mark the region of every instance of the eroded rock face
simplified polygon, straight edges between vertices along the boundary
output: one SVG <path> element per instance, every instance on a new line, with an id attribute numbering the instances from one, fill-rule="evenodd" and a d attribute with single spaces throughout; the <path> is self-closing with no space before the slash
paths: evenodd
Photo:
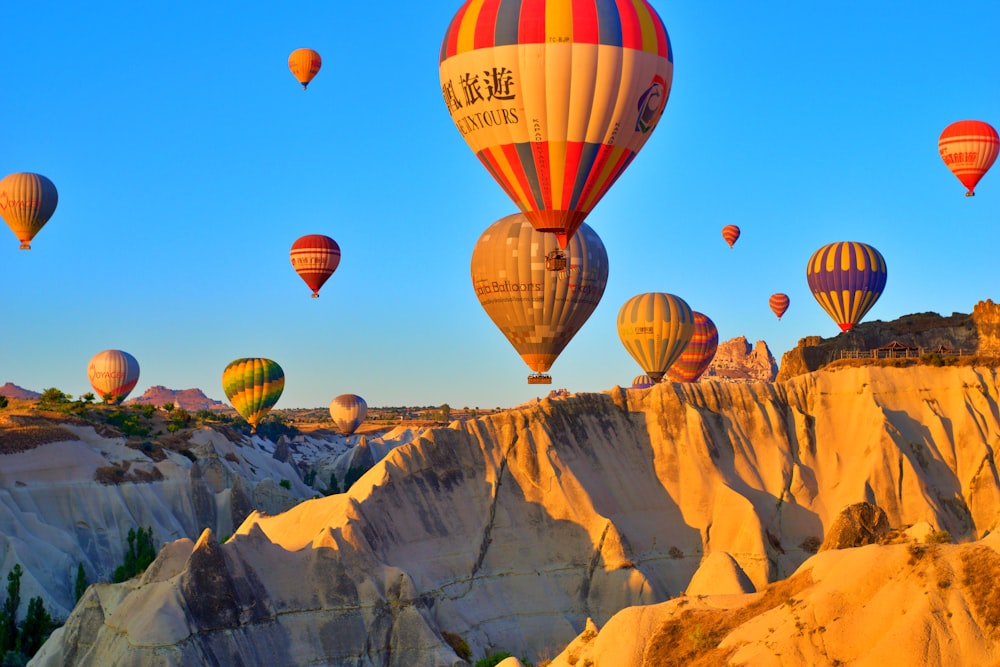
<path id="1" fill-rule="evenodd" d="M 874 504 L 867 502 L 860 502 L 847 506 L 842 510 L 828 530 L 819 551 L 858 547 L 876 543 L 890 532 L 890 525 L 885 512 Z"/>
<path id="2" fill-rule="evenodd" d="M 753 347 L 743 335 L 720 343 L 713 359 L 703 377 L 720 379 L 732 382 L 772 382 L 778 373 L 778 366 L 765 341 L 757 341 Z"/>
<path id="3" fill-rule="evenodd" d="M 394 448 L 346 493 L 304 502 L 278 516 L 251 514 L 228 543 L 195 548 L 180 569 L 160 565 L 156 581 L 102 588 L 99 625 L 85 619 L 95 608 L 76 609 L 66 632 L 52 639 L 38 665 L 55 665 L 72 653 L 84 664 L 156 664 L 165 655 L 238 664 L 461 665 L 442 633 L 459 634 L 477 657 L 503 650 L 537 663 L 584 631 L 589 618 L 599 628 L 625 608 L 648 609 L 686 590 L 707 553 L 729 554 L 729 573 L 742 573 L 758 591 L 798 570 L 847 505 L 865 502 L 880 507 L 894 528 L 924 521 L 967 541 L 995 530 L 1000 516 L 1000 483 L 993 471 L 992 435 L 1000 431 L 1000 383 L 993 369 L 910 367 L 849 368 L 810 374 L 783 383 L 658 385 L 650 389 L 571 395 L 421 433 L 411 443 Z M 212 597 L 189 604 L 205 567 L 219 571 L 204 586 Z M 825 568 L 832 588 L 852 569 Z M 833 555 L 883 546 L 818 553 L 812 572 Z M 636 624 L 654 618 L 637 611 Z"/>

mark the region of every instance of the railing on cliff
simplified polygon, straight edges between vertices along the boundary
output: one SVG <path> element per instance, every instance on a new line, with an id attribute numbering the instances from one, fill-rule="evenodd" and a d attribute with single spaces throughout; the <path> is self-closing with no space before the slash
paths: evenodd
<path id="1" fill-rule="evenodd" d="M 908 358 L 919 358 L 927 354 L 935 354 L 945 357 L 976 356 L 978 351 L 962 349 L 957 350 L 937 348 L 919 348 L 882 349 L 864 350 L 857 349 L 851 350 L 840 350 L 839 359 L 860 359 L 864 358 L 885 359 Z"/>

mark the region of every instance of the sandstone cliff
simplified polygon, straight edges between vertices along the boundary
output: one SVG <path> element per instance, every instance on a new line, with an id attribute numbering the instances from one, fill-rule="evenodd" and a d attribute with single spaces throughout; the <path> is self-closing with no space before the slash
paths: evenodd
<path id="1" fill-rule="evenodd" d="M 814 373 L 776 384 L 698 383 L 564 397 L 426 432 L 390 452 L 345 494 L 307 501 L 278 516 L 252 514 L 225 545 L 211 532 L 170 544 L 142 578 L 120 585 L 95 585 L 36 658 L 36 665 L 133 665 L 196 664 L 463 665 L 443 633 L 462 636 L 477 658 L 500 649 L 534 660 L 553 656 L 582 631 L 591 637 L 621 609 L 667 602 L 690 587 L 711 592 L 709 584 L 730 580 L 735 592 L 763 589 L 789 576 L 812 556 L 844 506 L 864 501 L 881 507 L 893 528 L 924 522 L 965 542 L 995 530 L 1000 512 L 1000 482 L 992 454 L 1000 429 L 1000 382 L 994 370 L 966 367 L 869 368 Z M 813 623 L 811 608 L 799 606 L 813 582 L 828 592 L 864 584 L 869 574 L 840 552 L 825 551 L 811 561 L 809 579 L 797 580 L 784 616 Z M 992 630 L 974 613 L 951 623 L 959 644 L 976 636 L 995 652 Z M 795 625 L 762 621 L 741 642 L 769 647 L 767 635 Z M 932 622 L 940 611 L 936 597 L 909 609 Z M 846 644 L 855 625 L 825 636 L 830 657 L 835 640 Z M 957 588 L 961 552 L 943 552 Z M 691 580 L 703 563 L 724 575 Z M 882 619 L 867 626 L 873 634 L 897 627 Z M 887 551 L 886 566 L 898 567 L 899 557 Z M 901 661 L 919 664 L 918 656 L 899 654 Z M 995 556 L 993 542 L 976 546 Z"/>
<path id="2" fill-rule="evenodd" d="M 764 341 L 757 341 L 753 347 L 743 335 L 720 343 L 713 359 L 702 379 L 710 378 L 734 382 L 772 382 L 778 373 L 778 366 L 770 350 Z"/>

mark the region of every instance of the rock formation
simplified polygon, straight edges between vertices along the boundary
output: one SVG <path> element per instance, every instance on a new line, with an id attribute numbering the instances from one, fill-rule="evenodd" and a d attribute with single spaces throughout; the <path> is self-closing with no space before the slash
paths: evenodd
<path id="1" fill-rule="evenodd" d="M 803 375 L 783 383 L 658 385 L 650 389 L 572 395 L 427 431 L 389 452 L 346 493 L 304 502 L 277 516 L 252 513 L 224 545 L 213 531 L 168 545 L 145 575 L 126 584 L 94 586 L 35 659 L 36 665 L 236 664 L 464 665 L 444 637 L 457 635 L 467 642 L 475 659 L 503 650 L 536 661 L 576 647 L 577 659 L 555 664 L 587 664 L 581 656 L 632 635 L 650 641 L 621 649 L 624 661 L 596 660 L 601 666 L 673 663 L 643 661 L 650 645 L 684 644 L 755 664 L 778 651 L 799 664 L 833 664 L 872 654 L 885 664 L 920 664 L 934 650 L 963 652 L 961 664 L 980 664 L 996 652 L 993 583 L 1000 568 L 995 539 L 979 540 L 1000 521 L 1000 481 L 992 455 L 1000 424 L 1000 377 L 990 368 L 920 366 L 845 368 Z M 879 545 L 814 553 L 845 507 L 863 501 L 881 508 L 894 529 L 924 522 L 967 545 Z M 700 570 L 728 573 L 727 593 L 757 589 L 754 595 L 677 596 L 705 585 L 692 577 Z"/>
<path id="2" fill-rule="evenodd" d="M 10 382 L 8 382 L 1 386 L 0 387 L 0 396 L 17 399 L 36 399 L 40 397 L 40 393 L 23 388 Z"/>
<path id="3" fill-rule="evenodd" d="M 199 410 L 218 410 L 234 412 L 232 408 L 225 403 L 208 397 L 201 390 L 196 388 L 180 390 L 169 389 L 159 384 L 148 388 L 142 395 L 128 400 L 126 404 L 150 404 L 160 408 L 165 404 L 172 403 L 176 407 L 191 412 L 195 412 Z"/>
<path id="4" fill-rule="evenodd" d="M 713 359 L 702 379 L 714 379 L 735 382 L 772 382 L 778 373 L 778 366 L 770 350 L 764 341 L 759 341 L 752 347 L 744 335 L 720 343 Z"/>

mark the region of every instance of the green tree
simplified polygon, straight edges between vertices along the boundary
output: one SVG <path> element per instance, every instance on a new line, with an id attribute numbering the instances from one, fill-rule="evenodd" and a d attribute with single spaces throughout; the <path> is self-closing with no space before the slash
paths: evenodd
<path id="1" fill-rule="evenodd" d="M 54 387 L 44 389 L 38 400 L 41 407 L 54 407 L 67 403 L 72 399 L 69 395 Z"/>
<path id="2" fill-rule="evenodd" d="M 96 399 L 96 395 L 92 392 L 88 392 L 80 396 L 80 401 L 87 404 L 92 404 Z"/>
<path id="3" fill-rule="evenodd" d="M 23 572 L 20 564 L 16 564 L 8 574 L 7 597 L 3 605 L 3 628 L 4 642 L 2 648 L 7 651 L 17 648 L 18 632 L 16 617 L 17 610 L 20 604 L 20 582 Z"/>
<path id="4" fill-rule="evenodd" d="M 156 551 L 153 539 L 153 533 L 151 527 L 144 530 L 141 526 L 138 530 L 130 529 L 127 535 L 128 547 L 126 551 L 123 564 L 116 569 L 113 575 L 113 583 L 119 583 L 125 581 L 145 571 L 156 557 Z"/>
<path id="5" fill-rule="evenodd" d="M 334 495 L 342 493 L 340 486 L 336 477 L 335 473 L 331 472 L 330 478 L 328 486 L 328 490 L 327 495 Z"/>
<path id="6" fill-rule="evenodd" d="M 5 396 L 0 395 L 0 409 L 3 409 L 8 407 L 9 402 L 7 397 Z"/>
<path id="7" fill-rule="evenodd" d="M 30 657 L 34 655 L 51 633 L 53 626 L 52 618 L 46 610 L 41 597 L 33 597 L 29 602 L 26 618 L 21 627 L 21 652 L 26 656 Z"/>
<path id="8" fill-rule="evenodd" d="M 74 588 L 75 601 L 79 601 L 85 592 L 88 586 L 88 582 L 83 564 L 79 563 Z"/>
<path id="9" fill-rule="evenodd" d="M 441 421 L 448 422 L 450 419 L 451 410 L 450 405 L 446 403 L 441 405 L 439 409 Z"/>
<path id="10" fill-rule="evenodd" d="M 169 413 L 173 411 L 175 407 L 175 403 L 169 402 L 163 404 L 162 408 L 164 411 Z"/>

